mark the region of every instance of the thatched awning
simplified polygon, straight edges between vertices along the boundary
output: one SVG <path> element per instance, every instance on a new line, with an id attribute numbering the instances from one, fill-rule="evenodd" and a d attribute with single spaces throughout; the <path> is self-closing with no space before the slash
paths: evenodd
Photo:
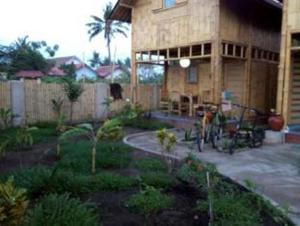
<path id="1" fill-rule="evenodd" d="M 115 6 L 110 16 L 110 17 L 112 20 L 116 20 L 124 22 L 131 23 L 131 12 L 133 7 L 137 0 L 118 0 L 118 1 Z"/>
<path id="2" fill-rule="evenodd" d="M 131 23 L 131 15 L 132 9 L 134 6 L 137 0 L 118 0 L 110 16 L 110 17 L 112 20 L 116 20 L 124 22 Z M 282 4 L 283 0 L 254 0 L 258 2 L 258 1 L 263 2 L 269 5 L 277 8 L 280 9 L 282 8 Z M 239 1 L 241 0 L 237 0 Z"/>

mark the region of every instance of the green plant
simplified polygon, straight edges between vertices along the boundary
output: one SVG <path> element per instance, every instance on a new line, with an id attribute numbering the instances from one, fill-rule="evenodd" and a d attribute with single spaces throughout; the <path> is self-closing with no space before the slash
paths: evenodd
<path id="1" fill-rule="evenodd" d="M 137 118 L 136 118 L 128 120 L 124 120 L 124 126 L 126 126 L 139 129 L 155 131 L 155 130 L 159 130 L 165 128 L 169 129 L 172 128 L 174 128 L 170 124 L 153 119 L 148 119 L 141 117 Z"/>
<path id="2" fill-rule="evenodd" d="M 18 129 L 16 133 L 15 141 L 19 148 L 21 149 L 28 146 L 32 146 L 34 141 L 33 140 L 32 132 L 38 130 L 38 128 L 36 127 L 30 127 L 26 126 Z"/>
<path id="3" fill-rule="evenodd" d="M 81 124 L 76 127 L 72 128 L 64 133 L 59 138 L 60 142 L 68 139 L 75 136 L 84 135 L 88 137 L 92 143 L 92 173 L 96 173 L 96 162 L 97 144 L 99 140 L 117 140 L 121 138 L 122 134 L 122 130 L 121 123 L 119 119 L 114 119 L 106 121 L 100 128 L 99 128 L 97 132 L 95 132 L 93 127 L 89 124 Z"/>
<path id="4" fill-rule="evenodd" d="M 164 162 L 158 159 L 152 158 L 142 158 L 144 159 L 140 159 L 135 162 L 135 165 L 139 170 L 144 171 L 166 171 L 167 169 L 167 167 Z"/>
<path id="5" fill-rule="evenodd" d="M 152 186 L 156 188 L 160 188 L 167 189 L 171 187 L 174 183 L 174 179 L 168 174 L 163 173 L 159 172 L 148 172 L 146 173 L 142 173 L 140 177 L 142 182 L 147 185 Z"/>
<path id="6" fill-rule="evenodd" d="M 190 130 L 186 130 L 184 136 L 184 141 L 188 141 L 186 142 L 191 141 L 192 141 L 192 129 L 188 129 Z"/>
<path id="7" fill-rule="evenodd" d="M 162 148 L 162 154 L 165 160 L 168 167 L 168 172 L 171 173 L 174 167 L 174 158 L 170 155 L 174 146 L 175 146 L 176 142 L 176 137 L 174 133 L 169 132 L 168 133 L 166 129 L 163 129 L 158 131 L 157 130 L 156 135 L 158 140 Z"/>
<path id="8" fill-rule="evenodd" d="M 64 78 L 64 90 L 67 97 L 70 103 L 70 118 L 71 124 L 73 121 L 73 109 L 74 103 L 78 101 L 79 97 L 81 96 L 84 91 L 82 84 L 70 78 Z"/>
<path id="9" fill-rule="evenodd" d="M 63 98 L 60 97 L 56 99 L 51 99 L 52 107 L 52 109 L 58 118 L 59 114 L 60 116 L 62 112 L 63 102 Z"/>
<path id="10" fill-rule="evenodd" d="M 136 179 L 129 177 L 122 176 L 114 173 L 102 173 L 98 174 L 94 175 L 96 176 L 91 177 L 90 186 L 91 191 L 95 192 L 100 191 L 117 191 L 127 189 L 137 184 L 137 183 Z"/>
<path id="11" fill-rule="evenodd" d="M 0 108 L 0 123 L 1 129 L 7 129 L 11 124 L 11 120 L 12 122 L 13 115 L 10 109 Z"/>
<path id="12" fill-rule="evenodd" d="M 26 196 L 26 190 L 24 189 L 19 189 L 14 186 L 14 182 L 12 177 L 11 177 L 6 181 L 8 182 L 2 183 L 0 181 L 0 225 L 7 226 L 17 226 L 21 224 L 23 220 L 24 215 L 28 205 L 28 202 Z"/>
<path id="13" fill-rule="evenodd" d="M 6 139 L 0 143 L 0 157 L 4 157 L 6 154 L 6 152 L 8 148 L 11 144 L 12 139 L 10 137 L 6 137 Z"/>
<path id="14" fill-rule="evenodd" d="M 60 195 L 56 194 L 51 194 L 44 197 L 36 204 L 34 208 L 30 211 L 26 220 L 26 226 L 60 226 L 64 225 L 69 226 L 95 226 L 99 225 L 96 213 L 95 213 L 93 208 L 85 204 L 81 203 L 79 199 L 71 198 L 69 194 L 64 194 Z"/>
<path id="15" fill-rule="evenodd" d="M 125 204 L 127 207 L 147 217 L 160 211 L 172 207 L 174 200 L 172 197 L 162 194 L 160 191 L 152 187 L 148 186 L 146 186 L 144 190 L 140 191 L 140 193 L 133 196 L 129 198 Z"/>
<path id="16" fill-rule="evenodd" d="M 259 211 L 255 208 L 251 202 L 247 197 L 247 196 L 231 194 L 224 194 L 220 195 L 215 193 L 212 197 L 213 214 L 214 218 L 213 225 L 220 226 L 226 225 L 235 226 L 241 226 L 239 225 L 248 226 L 255 226 L 262 225 L 262 223 Z M 201 211 L 208 211 L 209 204 L 208 201 L 200 201 L 198 204 L 198 209 Z"/>

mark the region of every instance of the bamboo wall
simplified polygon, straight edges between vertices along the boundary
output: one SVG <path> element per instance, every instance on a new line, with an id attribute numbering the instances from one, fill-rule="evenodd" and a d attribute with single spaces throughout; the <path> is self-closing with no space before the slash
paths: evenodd
<path id="1" fill-rule="evenodd" d="M 280 59 L 278 92 L 277 97 L 277 111 L 283 115 L 285 120 L 286 124 L 300 124 L 300 87 L 299 61 L 300 57 L 299 56 L 300 48 L 299 44 L 293 46 L 292 39 L 292 33 L 300 33 L 300 4 L 299 0 L 284 0 L 283 17 L 282 30 L 281 55 Z"/>
<path id="2" fill-rule="evenodd" d="M 10 84 L 7 82 L 0 82 L 0 108 L 7 108 L 5 109 L 9 108 L 10 104 Z"/>
<path id="3" fill-rule="evenodd" d="M 251 43 L 253 47 L 254 46 L 259 47 L 266 50 L 271 50 L 279 53 L 280 45 L 281 17 L 281 11 L 277 9 L 266 6 L 262 4 L 254 3 L 253 1 L 245 0 L 241 1 L 233 0 L 221 0 L 220 25 L 220 35 L 222 39 L 234 42 L 247 44 Z"/>
<path id="4" fill-rule="evenodd" d="M 63 111 L 69 120 L 70 104 L 64 92 L 62 84 L 39 84 L 34 80 L 26 80 L 24 83 L 25 107 L 26 123 L 33 123 L 41 121 L 54 121 L 56 117 L 52 107 L 51 99 L 57 99 L 60 97 L 64 99 Z M 102 106 L 102 110 L 99 112 L 106 112 L 106 106 L 102 103 L 96 103 L 96 95 L 97 84 L 84 84 L 84 91 L 82 95 L 74 105 L 73 117 L 74 121 L 99 120 L 95 118 L 96 116 L 96 106 Z M 145 110 L 153 109 L 152 110 L 158 109 L 159 99 L 160 99 L 159 92 L 160 94 L 159 86 L 151 85 L 140 85 L 138 92 L 141 94 L 139 100 Z M 10 109 L 12 104 L 10 100 L 11 90 L 10 82 L 0 82 L 0 108 Z M 129 84 L 123 85 L 123 101 L 119 101 L 112 104 L 111 110 L 118 111 L 123 107 L 127 98 L 131 99 L 132 97 L 130 86 Z M 108 97 L 108 87 L 106 91 L 101 93 L 105 95 L 104 99 Z"/>
<path id="5" fill-rule="evenodd" d="M 211 67 L 210 62 L 199 62 L 201 63 L 196 63 L 197 67 L 198 75 L 198 82 L 193 84 L 187 82 L 187 69 L 183 69 L 178 65 L 169 67 L 167 75 L 167 92 L 169 95 L 172 91 L 176 91 L 184 94 L 191 94 L 194 96 L 198 96 L 198 102 L 205 101 L 211 101 L 213 100 L 209 97 L 205 95 L 208 91 L 211 95 L 213 85 L 212 80 L 211 73 L 210 71 Z"/>
<path id="6" fill-rule="evenodd" d="M 178 6 L 168 9 L 163 9 L 163 0 L 139 0 L 136 4 L 132 13 L 132 31 L 133 35 L 132 40 L 132 47 L 134 51 L 139 50 L 156 49 L 180 46 L 186 45 L 203 41 L 211 40 L 215 24 L 215 8 L 216 0 L 177 0 Z"/>

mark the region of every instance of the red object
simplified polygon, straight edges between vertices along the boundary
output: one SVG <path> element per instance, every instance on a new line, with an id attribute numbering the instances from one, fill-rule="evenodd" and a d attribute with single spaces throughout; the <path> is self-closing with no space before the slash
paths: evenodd
<path id="1" fill-rule="evenodd" d="M 281 131 L 283 129 L 284 125 L 284 120 L 282 116 L 280 115 L 273 115 L 269 117 L 268 122 L 269 125 L 272 131 Z"/>
<path id="2" fill-rule="evenodd" d="M 212 112 L 210 111 L 209 110 L 206 114 L 206 116 L 210 123 L 212 121 L 213 117 L 214 117 Z"/>
<path id="3" fill-rule="evenodd" d="M 24 70 L 22 71 L 18 71 L 20 72 L 16 73 L 16 76 L 20 78 L 27 78 L 34 79 L 43 77 L 44 75 L 41 71 L 37 71 L 29 70 L 28 71 Z"/>

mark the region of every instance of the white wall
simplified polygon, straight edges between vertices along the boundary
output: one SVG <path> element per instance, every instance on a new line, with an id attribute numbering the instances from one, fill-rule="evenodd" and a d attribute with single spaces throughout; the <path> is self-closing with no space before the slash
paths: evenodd
<path id="1" fill-rule="evenodd" d="M 97 74 L 94 71 L 87 67 L 84 67 L 76 71 L 76 80 L 80 80 L 86 78 L 91 79 L 95 79 L 97 78 Z"/>

